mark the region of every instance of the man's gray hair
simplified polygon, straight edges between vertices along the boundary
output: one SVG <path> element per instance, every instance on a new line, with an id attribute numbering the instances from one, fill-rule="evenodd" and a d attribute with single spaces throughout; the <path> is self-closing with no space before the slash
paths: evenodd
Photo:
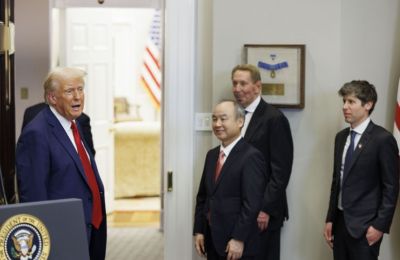
<path id="1" fill-rule="evenodd" d="M 239 103 L 233 100 L 229 99 L 224 99 L 217 103 L 220 104 L 226 102 L 228 102 L 233 103 L 234 107 L 235 114 L 235 118 L 236 120 L 242 118 L 244 121 L 245 115 L 245 111 L 239 104 Z"/>

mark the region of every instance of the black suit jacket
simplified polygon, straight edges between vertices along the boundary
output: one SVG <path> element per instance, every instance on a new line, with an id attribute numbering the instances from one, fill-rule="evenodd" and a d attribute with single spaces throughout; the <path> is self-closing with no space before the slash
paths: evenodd
<path id="1" fill-rule="evenodd" d="M 220 149 L 219 146 L 211 150 L 207 154 L 203 172 L 197 196 L 195 213 L 194 234 L 200 233 L 205 235 L 206 245 L 211 242 L 207 236 L 207 216 L 210 215 L 210 227 L 214 245 L 217 251 L 221 255 L 225 255 L 226 246 L 229 240 L 233 238 L 244 242 L 244 250 L 243 255 L 254 255 L 258 249 L 258 229 L 256 219 L 261 206 L 265 182 L 265 164 L 262 154 L 242 139 L 233 147 L 222 168 L 217 182 L 214 182 L 214 176 Z"/>
<path id="2" fill-rule="evenodd" d="M 342 204 L 346 227 L 353 237 L 358 238 L 365 234 L 367 228 L 371 225 L 375 228 L 388 234 L 396 205 L 399 189 L 399 160 L 397 143 L 391 133 L 382 128 L 371 121 L 357 144 L 353 154 L 351 163 L 347 172 L 344 173 L 344 177 L 342 183 Z M 349 127 L 337 133 L 335 140 L 334 165 L 329 207 L 327 215 L 326 222 L 332 222 L 335 226 L 335 219 L 337 211 L 338 197 L 340 190 L 340 172 L 342 161 L 342 157 L 346 139 L 349 134 Z"/>
<path id="3" fill-rule="evenodd" d="M 81 127 L 84 140 L 87 142 L 89 148 L 93 154 L 94 156 L 95 154 L 95 150 L 94 148 L 92 135 L 90 121 L 90 117 L 84 113 L 82 113 L 76 120 L 78 121 Z M 29 107 L 25 110 L 23 118 L 22 129 L 41 111 L 48 106 L 46 103 L 39 103 L 37 104 Z"/>
<path id="4" fill-rule="evenodd" d="M 293 159 L 293 142 L 289 123 L 286 117 L 281 111 L 267 103 L 262 98 L 253 115 L 245 133 L 244 139 L 258 149 L 264 156 L 266 164 L 267 183 L 265 189 L 262 210 L 270 215 L 270 219 L 268 229 L 279 229 L 282 225 L 284 220 L 289 218 L 286 190 L 291 174 Z"/>

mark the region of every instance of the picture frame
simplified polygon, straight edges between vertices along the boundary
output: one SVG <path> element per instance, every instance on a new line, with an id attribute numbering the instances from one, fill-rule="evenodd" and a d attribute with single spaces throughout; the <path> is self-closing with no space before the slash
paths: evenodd
<path id="1" fill-rule="evenodd" d="M 262 45 L 256 44 L 244 44 L 245 58 L 245 63 L 251 64 L 255 66 L 260 70 L 262 87 L 262 97 L 269 103 L 279 108 L 292 108 L 303 109 L 305 106 L 304 91 L 305 93 L 305 52 L 306 48 L 304 44 L 287 45 L 283 44 Z"/>

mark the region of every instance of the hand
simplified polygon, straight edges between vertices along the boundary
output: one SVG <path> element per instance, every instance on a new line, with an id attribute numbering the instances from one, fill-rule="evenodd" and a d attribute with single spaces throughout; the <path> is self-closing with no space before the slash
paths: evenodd
<path id="1" fill-rule="evenodd" d="M 333 226 L 332 222 L 327 222 L 325 226 L 324 232 L 324 236 L 327 243 L 332 250 L 333 248 L 333 241 L 334 237 L 332 235 L 332 226 Z"/>
<path id="2" fill-rule="evenodd" d="M 195 242 L 195 247 L 198 254 L 200 256 L 205 258 L 206 256 L 204 244 L 204 235 L 199 233 L 196 233 L 194 238 Z"/>
<path id="3" fill-rule="evenodd" d="M 245 244 L 241 241 L 233 239 L 230 239 L 228 243 L 225 252 L 229 253 L 227 255 L 227 260 L 236 260 L 241 258 L 243 253 L 244 245 Z"/>
<path id="4" fill-rule="evenodd" d="M 268 214 L 262 211 L 260 211 L 258 216 L 257 219 L 258 226 L 261 232 L 262 231 L 263 231 L 267 229 L 270 217 Z"/>
<path id="5" fill-rule="evenodd" d="M 367 231 L 366 235 L 366 239 L 367 239 L 369 245 L 371 246 L 381 239 L 383 235 L 383 232 L 376 229 L 372 226 L 370 226 Z"/>

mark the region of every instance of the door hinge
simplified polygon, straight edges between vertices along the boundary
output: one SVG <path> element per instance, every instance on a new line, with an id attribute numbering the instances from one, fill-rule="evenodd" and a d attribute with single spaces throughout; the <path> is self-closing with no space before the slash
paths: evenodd
<path id="1" fill-rule="evenodd" d="M 14 53 L 15 49 L 14 47 L 15 45 L 15 40 L 14 42 L 15 36 L 15 27 L 13 23 L 9 21 L 9 25 L 7 26 L 2 22 L 0 22 L 0 53 L 7 52 L 8 52 L 9 55 Z"/>

